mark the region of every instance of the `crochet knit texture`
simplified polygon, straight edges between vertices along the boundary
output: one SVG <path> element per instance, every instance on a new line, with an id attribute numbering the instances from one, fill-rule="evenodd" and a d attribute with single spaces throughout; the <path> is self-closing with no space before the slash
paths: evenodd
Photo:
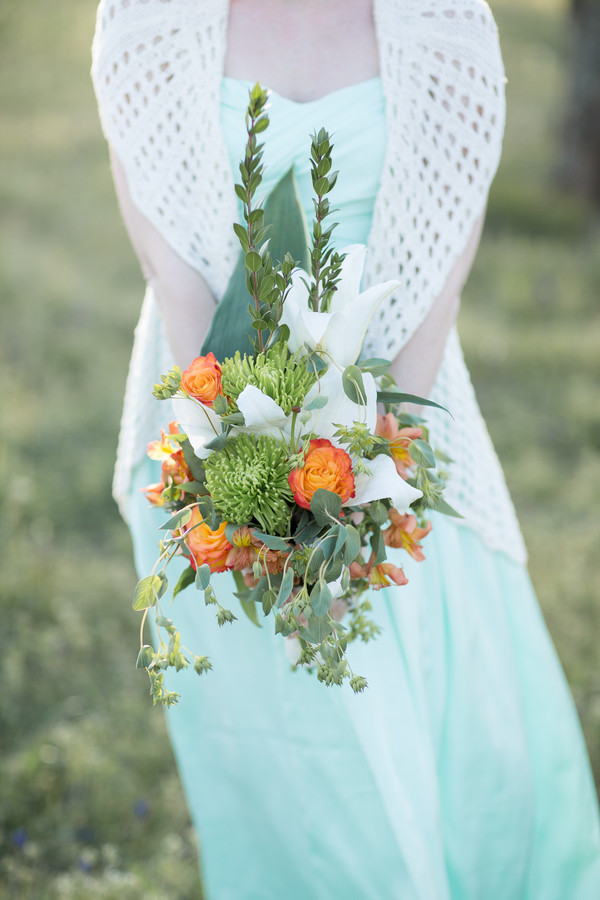
<path id="1" fill-rule="evenodd" d="M 386 110 L 387 148 L 369 239 L 363 287 L 397 277 L 403 284 L 379 309 L 366 336 L 364 355 L 393 359 L 414 333 L 440 293 L 453 266 L 467 245 L 474 223 L 484 210 L 487 194 L 499 162 L 505 115 L 503 68 L 496 27 L 488 6 L 481 0 L 374 0 L 373 5 Z M 125 168 L 132 200 L 183 259 L 203 276 L 218 300 L 223 294 L 239 251 L 232 228 L 237 212 L 233 176 L 220 123 L 220 89 L 226 48 L 228 0 L 101 0 L 93 49 L 93 76 L 104 131 Z M 431 397 L 451 411 L 454 418 L 430 409 L 427 413 L 432 440 L 454 460 L 446 499 L 466 517 L 460 523 L 476 530 L 489 546 L 523 562 L 527 556 L 503 474 L 478 408 L 455 328 L 450 335 Z M 114 487 L 115 496 L 125 517 L 131 472 L 169 414 L 151 395 L 151 386 L 172 363 L 155 299 L 148 290 L 138 325 L 127 386 Z"/>

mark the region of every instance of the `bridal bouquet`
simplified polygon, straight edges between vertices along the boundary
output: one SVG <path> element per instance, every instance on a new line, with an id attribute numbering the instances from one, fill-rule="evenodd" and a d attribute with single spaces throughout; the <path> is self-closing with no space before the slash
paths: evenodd
<path id="1" fill-rule="evenodd" d="M 137 665 L 148 669 L 154 701 L 172 705 L 179 696 L 163 686 L 163 670 L 193 666 L 200 675 L 212 667 L 211 661 L 184 648 L 176 625 L 162 613 L 161 600 L 168 588 L 166 567 L 174 555 L 184 555 L 190 562 L 173 591 L 173 596 L 192 583 L 203 593 L 206 605 L 215 605 L 219 626 L 235 621 L 235 613 L 221 605 L 211 575 L 232 571 L 241 608 L 258 625 L 258 611 L 273 616 L 276 633 L 297 638 L 297 665 L 316 667 L 318 679 L 330 686 L 348 680 L 356 693 L 368 686 L 365 678 L 352 672 L 346 653 L 348 642 L 359 637 L 366 641 L 378 632 L 364 591 L 407 583 L 403 570 L 386 559 L 386 547 L 403 548 L 417 560 L 423 559 L 420 542 L 432 527 L 424 518 L 427 507 L 455 514 L 442 498 L 445 473 L 435 474 L 437 460 L 449 461 L 429 446 L 424 419 L 404 412 L 402 404 L 437 405 L 399 390 L 387 373 L 391 363 L 382 359 L 359 360 L 362 344 L 373 313 L 400 282 L 389 281 L 359 292 L 366 248 L 354 245 L 341 254 L 334 250 L 326 220 L 331 212 L 327 195 L 335 185 L 329 136 L 324 129 L 312 137 L 311 158 L 315 213 L 309 250 L 308 231 L 291 170 L 263 203 L 253 201 L 262 179 L 262 146 L 256 137 L 268 127 L 267 94 L 258 85 L 251 91 L 246 121 L 248 140 L 236 192 L 242 203 L 244 224 L 234 226 L 243 252 L 200 355 L 183 373 L 177 366 L 155 386 L 155 397 L 172 400 L 175 422 L 147 449 L 151 458 L 162 461 L 162 481 L 144 489 L 150 502 L 172 513 L 162 526 L 159 558 L 153 572 L 137 584 L 134 609 L 155 612 L 159 647 L 142 644 Z M 377 403 L 383 404 L 387 414 L 378 416 Z"/>

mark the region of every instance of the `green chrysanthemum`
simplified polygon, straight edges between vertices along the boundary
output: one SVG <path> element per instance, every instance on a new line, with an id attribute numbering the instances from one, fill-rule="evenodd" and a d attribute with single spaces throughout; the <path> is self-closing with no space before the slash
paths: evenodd
<path id="1" fill-rule="evenodd" d="M 227 521 L 243 524 L 255 519 L 267 534 L 285 535 L 290 514 L 288 503 L 293 499 L 288 481 L 289 467 L 286 450 L 269 436 L 256 437 L 243 434 L 229 441 L 226 450 L 213 453 L 205 462 L 206 484 L 215 506 Z"/>
<path id="2" fill-rule="evenodd" d="M 223 391 L 234 403 L 247 385 L 254 385 L 276 402 L 284 411 L 287 416 L 295 406 L 301 406 L 306 395 L 317 379 L 313 373 L 307 372 L 304 362 L 299 362 L 289 353 L 286 343 L 278 343 L 271 349 L 254 358 L 244 355 L 243 359 L 237 351 L 235 357 L 226 359 L 222 365 L 222 383 Z"/>

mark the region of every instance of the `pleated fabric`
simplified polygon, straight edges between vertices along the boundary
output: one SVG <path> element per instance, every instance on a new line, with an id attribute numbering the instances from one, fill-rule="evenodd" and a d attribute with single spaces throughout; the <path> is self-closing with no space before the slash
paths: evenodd
<path id="1" fill-rule="evenodd" d="M 211 658 L 215 670 L 201 677 L 190 671 L 167 675 L 168 686 L 181 694 L 180 704 L 167 712 L 167 722 L 192 817 L 200 839 L 203 875 L 208 900 L 509 900 L 596 900 L 600 895 L 600 833 L 595 790 L 574 706 L 524 566 L 488 549 L 476 533 L 434 514 L 434 527 L 424 544 L 427 560 L 419 565 L 400 551 L 390 551 L 391 561 L 404 566 L 410 584 L 372 594 L 373 616 L 383 631 L 374 643 L 353 643 L 348 654 L 353 670 L 368 677 L 369 689 L 357 697 L 347 686 L 327 688 L 306 670 L 291 671 L 281 637 L 275 635 L 271 618 L 259 630 L 241 613 L 230 574 L 213 577 L 219 600 L 240 618 L 222 629 L 193 586 L 177 597 L 171 613 L 188 647 Z M 156 558 L 157 528 L 165 514 L 148 507 L 138 488 L 157 480 L 157 464 L 147 460 L 136 469 L 130 511 L 136 563 L 140 576 L 148 574 Z M 175 579 L 186 563 L 178 559 L 170 570 Z"/>

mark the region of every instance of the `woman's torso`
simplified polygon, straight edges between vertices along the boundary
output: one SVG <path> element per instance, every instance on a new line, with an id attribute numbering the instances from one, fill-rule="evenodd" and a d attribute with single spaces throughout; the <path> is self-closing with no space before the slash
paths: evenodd
<path id="1" fill-rule="evenodd" d="M 330 93 L 314 101 L 299 104 L 272 91 L 270 96 L 269 127 L 264 136 L 264 178 L 258 193 L 267 194 L 293 165 L 300 199 L 309 224 L 314 216 L 312 180 L 309 158 L 311 132 L 324 127 L 332 134 L 334 146 L 333 156 L 334 168 L 340 173 L 331 198 L 332 205 L 336 210 L 331 219 L 339 223 L 332 236 L 338 249 L 353 243 L 367 243 L 384 160 L 386 143 L 385 104 L 381 82 L 378 77 Z M 235 174 L 247 140 L 244 116 L 248 101 L 249 82 L 224 77 L 221 88 L 221 125 L 227 146 L 232 169 Z"/>

